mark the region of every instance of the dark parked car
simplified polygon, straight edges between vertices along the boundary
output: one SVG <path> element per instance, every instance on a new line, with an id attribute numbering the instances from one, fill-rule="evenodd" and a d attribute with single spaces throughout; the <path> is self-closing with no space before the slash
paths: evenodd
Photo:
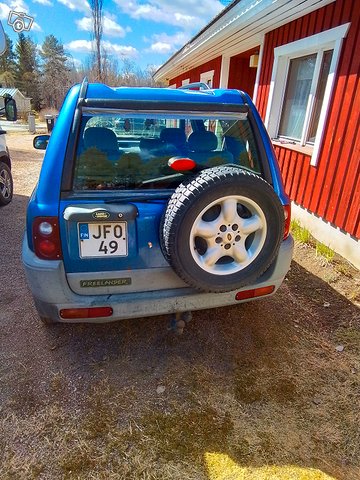
<path id="1" fill-rule="evenodd" d="M 11 170 L 11 162 L 10 155 L 8 149 L 6 145 L 6 141 L 5 137 L 6 131 L 0 129 L 0 207 L 8 204 L 11 202 L 13 194 L 13 182 Z"/>
<path id="2" fill-rule="evenodd" d="M 99 322 L 169 313 L 176 313 L 179 319 L 182 312 L 234 304 L 273 294 L 281 284 L 289 268 L 293 249 L 293 240 L 289 234 L 290 204 L 284 190 L 273 148 L 260 117 L 248 95 L 236 90 L 194 90 L 195 86 L 177 90 L 162 88 L 114 88 L 85 82 L 69 90 L 51 137 L 39 136 L 34 139 L 35 148 L 47 148 L 38 184 L 29 202 L 23 250 L 23 260 L 28 281 L 41 319 L 47 323 L 77 321 Z"/>

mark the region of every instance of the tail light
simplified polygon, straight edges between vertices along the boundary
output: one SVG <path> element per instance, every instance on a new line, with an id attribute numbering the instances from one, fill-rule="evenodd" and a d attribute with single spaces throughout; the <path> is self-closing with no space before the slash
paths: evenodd
<path id="1" fill-rule="evenodd" d="M 33 223 L 33 238 L 34 250 L 37 257 L 47 260 L 57 260 L 62 258 L 61 246 L 59 228 L 58 217 L 36 217 Z"/>
<path id="2" fill-rule="evenodd" d="M 275 288 L 274 284 L 269 286 L 261 287 L 254 289 L 242 291 L 238 292 L 235 296 L 235 299 L 239 301 L 263 296 L 268 295 L 274 292 Z"/>
<path id="3" fill-rule="evenodd" d="M 291 214 L 291 205 L 289 204 L 290 205 L 285 205 L 283 206 L 284 210 L 285 223 L 284 226 L 284 234 L 283 239 L 285 240 L 289 235 L 290 230 Z"/>
<path id="4" fill-rule="evenodd" d="M 78 308 L 64 309 L 60 310 L 60 314 L 61 318 L 66 319 L 86 319 L 91 318 L 110 317 L 113 313 L 113 309 L 110 307 L 90 307 L 88 308 Z"/>

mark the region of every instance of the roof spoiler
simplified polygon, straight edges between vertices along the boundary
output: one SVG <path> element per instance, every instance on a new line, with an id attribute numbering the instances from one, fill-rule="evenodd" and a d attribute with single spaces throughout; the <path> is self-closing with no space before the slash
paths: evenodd
<path id="1" fill-rule="evenodd" d="M 184 85 L 183 84 L 180 88 L 179 86 L 178 89 L 187 90 L 211 90 L 208 84 L 207 84 L 203 82 L 195 82 Z"/>

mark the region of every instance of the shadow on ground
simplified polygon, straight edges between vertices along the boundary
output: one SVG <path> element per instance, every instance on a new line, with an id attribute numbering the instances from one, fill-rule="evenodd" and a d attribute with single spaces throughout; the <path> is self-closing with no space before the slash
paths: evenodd
<path id="1" fill-rule="evenodd" d="M 6 252 L 1 255 L 0 284 L 1 354 L 1 393 L 2 417 L 0 428 L 4 433 L 0 446 L 4 458 L 0 471 L 2 477 L 30 478 L 209 479 L 279 479 L 286 478 L 328 480 L 325 474 L 340 480 L 360 478 L 359 426 L 359 310 L 327 284 L 295 262 L 282 288 L 270 299 L 226 308 L 197 312 L 181 338 L 168 331 L 169 319 L 165 317 L 144 318 L 103 325 L 57 325 L 49 329 L 40 324 L 27 290 L 19 256 L 26 197 L 15 196 L 13 203 L 0 211 L 0 230 L 2 246 L 6 230 Z M 335 350 L 339 343 L 345 347 L 341 353 Z"/>

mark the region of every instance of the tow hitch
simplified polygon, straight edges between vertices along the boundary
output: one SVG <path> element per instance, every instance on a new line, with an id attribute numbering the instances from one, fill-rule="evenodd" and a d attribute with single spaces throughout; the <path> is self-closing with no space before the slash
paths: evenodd
<path id="1" fill-rule="evenodd" d="M 178 335 L 182 335 L 185 327 L 187 323 L 189 323 L 192 319 L 192 314 L 191 310 L 186 312 L 176 312 L 174 316 L 172 316 L 170 320 L 170 324 L 168 329 L 173 331 L 174 333 Z"/>

